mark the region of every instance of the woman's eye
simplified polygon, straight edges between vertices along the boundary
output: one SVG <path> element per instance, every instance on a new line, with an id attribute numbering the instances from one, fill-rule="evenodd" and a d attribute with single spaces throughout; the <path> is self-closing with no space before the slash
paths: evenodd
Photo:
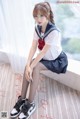
<path id="1" fill-rule="evenodd" d="M 41 15 L 33 17 L 36 18 L 36 19 L 42 17 L 44 17 L 44 15 Z"/>
<path id="2" fill-rule="evenodd" d="M 37 16 L 34 16 L 34 18 L 37 18 Z"/>
<path id="3" fill-rule="evenodd" d="M 40 16 L 43 17 L 43 15 Z"/>

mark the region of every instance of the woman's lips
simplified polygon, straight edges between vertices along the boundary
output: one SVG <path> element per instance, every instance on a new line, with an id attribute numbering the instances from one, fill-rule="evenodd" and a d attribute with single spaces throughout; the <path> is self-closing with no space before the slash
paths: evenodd
<path id="1" fill-rule="evenodd" d="M 38 22 L 38 24 L 41 24 L 41 22 Z"/>

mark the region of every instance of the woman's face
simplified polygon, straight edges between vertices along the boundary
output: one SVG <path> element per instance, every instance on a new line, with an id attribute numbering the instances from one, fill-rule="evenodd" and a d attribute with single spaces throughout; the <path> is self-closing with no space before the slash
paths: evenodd
<path id="1" fill-rule="evenodd" d="M 38 25 L 43 26 L 48 20 L 45 16 L 40 13 L 35 17 L 34 18 L 35 20 Z"/>

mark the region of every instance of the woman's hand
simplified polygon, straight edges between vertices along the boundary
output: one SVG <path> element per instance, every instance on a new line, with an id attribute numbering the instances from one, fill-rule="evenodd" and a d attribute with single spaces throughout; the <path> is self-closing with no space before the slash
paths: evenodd
<path id="1" fill-rule="evenodd" d="M 26 66 L 25 76 L 28 81 L 31 82 L 32 80 L 32 76 L 33 68 L 32 70 L 30 66 Z"/>

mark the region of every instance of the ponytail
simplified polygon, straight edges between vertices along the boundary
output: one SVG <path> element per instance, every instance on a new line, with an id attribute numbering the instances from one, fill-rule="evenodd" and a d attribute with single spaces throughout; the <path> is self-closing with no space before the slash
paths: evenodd
<path id="1" fill-rule="evenodd" d="M 49 2 L 43 2 L 43 4 L 45 4 L 48 9 L 50 13 L 49 20 L 51 23 L 55 24 L 54 20 L 54 16 L 50 5 Z"/>
<path id="2" fill-rule="evenodd" d="M 54 24 L 55 24 L 54 20 L 54 16 L 52 10 L 50 10 L 50 22 Z"/>

